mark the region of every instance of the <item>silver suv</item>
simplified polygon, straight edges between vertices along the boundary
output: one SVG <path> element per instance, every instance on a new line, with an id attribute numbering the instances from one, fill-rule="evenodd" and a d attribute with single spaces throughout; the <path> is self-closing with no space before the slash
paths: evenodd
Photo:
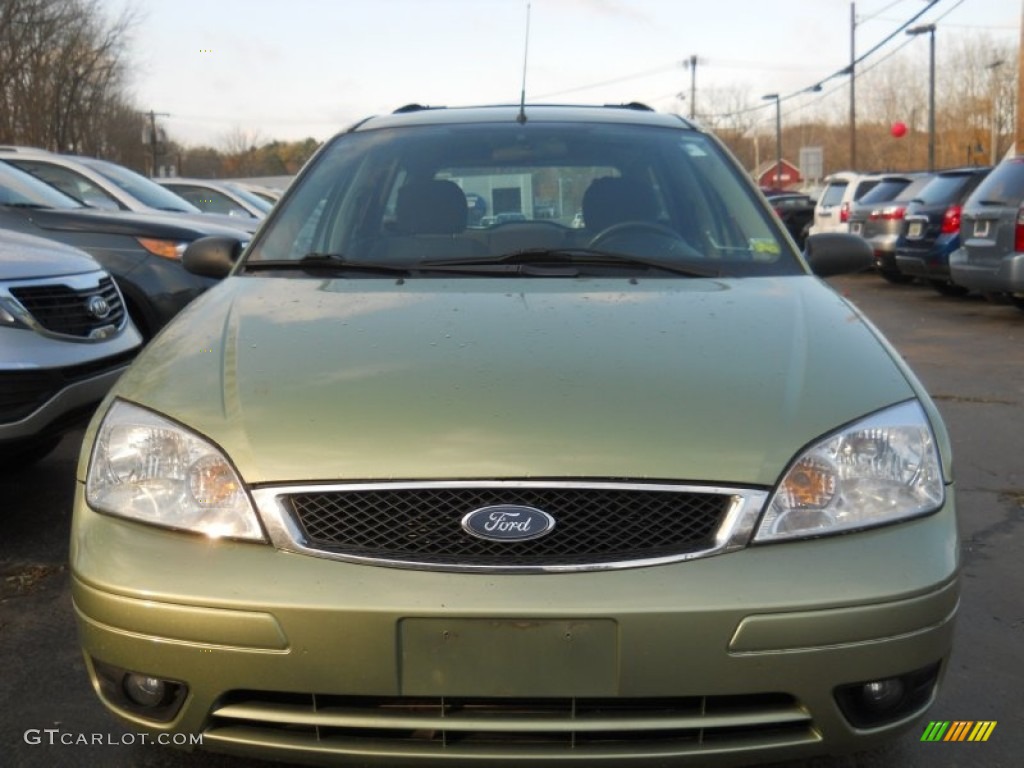
<path id="1" fill-rule="evenodd" d="M 142 339 L 128 318 L 122 297 L 114 281 L 88 254 L 57 242 L 0 229 L 0 472 L 26 465 L 46 455 L 60 440 L 63 433 L 85 420 L 138 351 Z"/>
<path id="2" fill-rule="evenodd" d="M 984 293 L 1007 295 L 1016 306 L 1024 311 L 1024 157 L 1018 156 L 1004 160 L 981 183 L 963 205 L 960 231 L 961 247 L 950 256 L 951 278 L 955 284 Z"/>

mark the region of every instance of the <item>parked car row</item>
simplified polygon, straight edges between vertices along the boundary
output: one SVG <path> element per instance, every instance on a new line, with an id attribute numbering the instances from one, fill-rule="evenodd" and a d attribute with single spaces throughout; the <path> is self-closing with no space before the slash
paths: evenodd
<path id="1" fill-rule="evenodd" d="M 855 173 L 844 171 L 827 176 L 814 209 L 813 221 L 802 232 L 794 216 L 783 211 L 782 205 L 801 206 L 796 195 L 763 189 L 767 198 L 800 245 L 809 234 L 827 231 L 851 232 L 867 241 L 874 255 L 874 267 L 890 283 L 908 283 L 918 279 L 946 296 L 963 296 L 974 291 L 1024 308 L 1024 158 L 1014 157 L 995 166 L 973 166 L 929 172 Z"/>
<path id="2" fill-rule="evenodd" d="M 872 248 L 878 273 L 889 282 L 904 283 L 919 279 L 945 295 L 957 296 L 976 291 L 1024 308 L 1024 158 L 1014 156 L 995 166 L 972 166 L 927 173 L 858 174 L 842 172 L 829 177 L 816 206 L 814 225 L 808 231 L 847 231 L 865 238 Z"/>
<path id="3" fill-rule="evenodd" d="M 255 231 L 258 222 L 240 219 L 215 212 L 205 212 L 178 194 L 131 170 L 115 163 L 96 158 L 64 155 L 27 147 L 0 147 L 0 160 L 28 172 L 87 206 L 114 211 L 129 211 L 147 213 L 172 213 L 202 226 L 213 224 L 251 232 Z"/>
<path id="4" fill-rule="evenodd" d="M 218 280 L 186 271 L 180 260 L 190 242 L 209 236 L 226 236 L 247 241 L 271 204 L 244 192 L 259 216 L 208 215 L 169 189 L 116 164 L 93 158 L 66 156 L 26 147 L 0 147 L 0 470 L 9 471 L 44 457 L 59 441 L 62 434 L 85 420 L 141 347 L 190 302 Z"/>

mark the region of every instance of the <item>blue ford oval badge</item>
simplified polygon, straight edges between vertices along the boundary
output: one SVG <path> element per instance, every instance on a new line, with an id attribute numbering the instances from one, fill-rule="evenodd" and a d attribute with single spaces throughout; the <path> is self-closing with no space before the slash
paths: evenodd
<path id="1" fill-rule="evenodd" d="M 478 538 L 496 541 L 522 541 L 538 538 L 550 532 L 555 527 L 555 519 L 546 512 L 532 507 L 517 505 L 495 505 L 476 509 L 463 516 L 462 526 L 465 531 Z"/>

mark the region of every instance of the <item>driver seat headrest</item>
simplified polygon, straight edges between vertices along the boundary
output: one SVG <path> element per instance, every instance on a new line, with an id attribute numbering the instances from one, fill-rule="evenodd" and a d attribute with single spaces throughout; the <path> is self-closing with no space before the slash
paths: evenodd
<path id="1" fill-rule="evenodd" d="M 591 231 L 600 232 L 616 224 L 631 221 L 651 222 L 657 220 L 657 205 L 653 191 L 649 185 L 631 178 L 619 177 L 602 177 L 593 181 L 586 190 L 582 202 L 582 209 L 585 226 Z"/>

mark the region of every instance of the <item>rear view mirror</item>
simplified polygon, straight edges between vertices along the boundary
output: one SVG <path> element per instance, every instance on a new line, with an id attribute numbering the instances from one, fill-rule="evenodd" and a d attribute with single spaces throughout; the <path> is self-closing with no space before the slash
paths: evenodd
<path id="1" fill-rule="evenodd" d="M 182 257 L 182 263 L 186 270 L 197 275 L 214 278 L 223 278 L 229 274 L 242 251 L 243 247 L 241 240 L 226 236 L 209 236 L 197 240 L 188 245 Z"/>

